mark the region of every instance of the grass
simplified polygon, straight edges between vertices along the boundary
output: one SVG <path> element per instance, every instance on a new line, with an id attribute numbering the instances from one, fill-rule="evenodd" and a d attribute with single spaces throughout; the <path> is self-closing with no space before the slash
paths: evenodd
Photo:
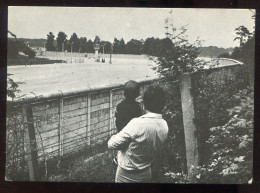
<path id="1" fill-rule="evenodd" d="M 87 159 L 80 163 L 80 162 L 76 163 L 74 166 L 75 169 L 73 169 L 72 181 L 83 182 L 114 182 L 115 176 L 116 166 L 112 164 L 113 155 L 111 151 L 106 151 L 106 152 L 96 155 L 88 159 Z"/>
<path id="2" fill-rule="evenodd" d="M 89 150 L 84 151 L 79 154 L 68 157 L 62 160 L 60 167 L 56 167 L 57 165 L 57 161 L 53 160 L 51 164 L 50 161 L 48 165 L 49 173 L 47 181 L 70 182 L 114 182 L 115 177 L 116 167 L 113 163 L 112 160 L 115 154 L 111 151 L 107 149 L 106 144 L 104 144 Z"/>

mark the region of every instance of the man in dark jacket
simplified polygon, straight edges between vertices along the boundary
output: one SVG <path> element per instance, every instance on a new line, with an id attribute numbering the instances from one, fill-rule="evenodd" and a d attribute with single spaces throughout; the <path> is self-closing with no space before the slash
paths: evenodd
<path id="1" fill-rule="evenodd" d="M 116 124 L 117 131 L 120 132 L 128 123 L 131 119 L 138 117 L 142 115 L 142 110 L 139 103 L 138 102 L 137 103 L 135 99 L 139 96 L 140 88 L 137 82 L 130 80 L 125 84 L 124 93 L 125 99 L 120 102 L 117 106 L 115 114 L 116 120 L 115 122 Z"/>
<path id="2" fill-rule="evenodd" d="M 136 100 L 140 93 L 140 87 L 136 81 L 130 80 L 125 84 L 124 93 L 125 99 L 123 100 L 117 105 L 115 115 L 116 120 L 115 121 L 117 132 L 120 132 L 131 120 L 132 119 L 138 117 L 142 115 L 142 110 L 140 105 Z M 114 159 L 115 164 L 117 164 L 117 158 Z"/>

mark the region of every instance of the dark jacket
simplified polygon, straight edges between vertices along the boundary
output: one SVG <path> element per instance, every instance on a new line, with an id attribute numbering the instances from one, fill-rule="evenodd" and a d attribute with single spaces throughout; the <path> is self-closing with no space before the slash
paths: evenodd
<path id="1" fill-rule="evenodd" d="M 124 100 L 120 102 L 117 106 L 115 114 L 115 118 L 116 118 L 115 122 L 118 133 L 119 132 L 126 126 L 131 119 L 138 117 L 142 115 L 142 110 L 140 104 L 134 100 L 135 101 L 131 100 L 125 99 Z"/>

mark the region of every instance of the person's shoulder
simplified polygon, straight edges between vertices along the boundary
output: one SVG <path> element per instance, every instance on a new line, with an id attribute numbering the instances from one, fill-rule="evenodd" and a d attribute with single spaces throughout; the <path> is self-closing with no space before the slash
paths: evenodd
<path id="1" fill-rule="evenodd" d="M 140 106 L 142 104 L 140 102 L 136 101 L 134 101 L 134 104 Z"/>
<path id="2" fill-rule="evenodd" d="M 137 124 L 138 125 L 142 120 L 141 121 L 140 117 L 135 117 L 137 118 L 132 118 L 129 123 L 131 122 L 131 124 Z"/>
<path id="3" fill-rule="evenodd" d="M 124 99 L 120 101 L 119 101 L 116 106 L 118 107 L 116 108 L 120 108 L 124 106 L 125 106 L 125 99 Z"/>
<path id="4" fill-rule="evenodd" d="M 136 101 L 126 100 L 128 99 L 123 99 L 123 100 L 119 102 L 117 106 L 121 107 L 125 107 L 129 108 L 137 106 L 137 102 Z"/>
<path id="5" fill-rule="evenodd" d="M 141 103 L 136 101 L 134 101 L 133 106 L 133 107 L 137 109 L 141 109 Z"/>
<path id="6" fill-rule="evenodd" d="M 165 131 L 168 132 L 169 129 L 168 124 L 166 120 L 162 119 L 164 126 Z"/>

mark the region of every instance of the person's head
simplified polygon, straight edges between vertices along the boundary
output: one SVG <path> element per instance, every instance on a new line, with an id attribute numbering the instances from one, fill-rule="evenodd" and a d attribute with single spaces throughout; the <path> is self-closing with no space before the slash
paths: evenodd
<path id="1" fill-rule="evenodd" d="M 157 86 L 149 86 L 147 90 L 145 92 L 143 98 L 144 105 L 145 109 L 151 112 L 156 113 L 162 113 L 163 107 L 164 109 L 165 101 L 165 95 L 164 91 L 161 87 Z"/>
<path id="2" fill-rule="evenodd" d="M 140 91 L 140 87 L 138 83 L 135 81 L 131 80 L 129 81 L 125 84 L 124 91 L 124 95 L 126 99 L 128 99 L 133 100 L 139 96 Z"/>

